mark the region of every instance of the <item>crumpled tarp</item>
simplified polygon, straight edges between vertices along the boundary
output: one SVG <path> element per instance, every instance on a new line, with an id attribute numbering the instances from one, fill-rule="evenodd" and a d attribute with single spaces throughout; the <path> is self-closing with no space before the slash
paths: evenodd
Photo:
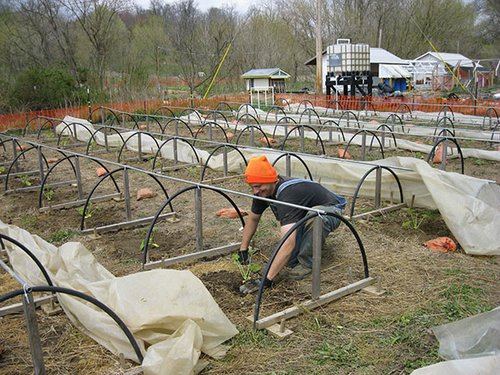
<path id="1" fill-rule="evenodd" d="M 7 225 L 0 221 L 0 232 L 18 241 L 28 248 L 43 264 L 55 286 L 70 288 L 94 297 L 112 309 L 124 322 L 135 337 L 144 356 L 142 367 L 145 375 L 194 374 L 201 352 L 217 358 L 224 355 L 227 348 L 221 344 L 239 332 L 221 310 L 201 281 L 189 271 L 160 269 L 137 273 L 121 277 L 115 277 L 95 260 L 93 255 L 79 242 L 69 242 L 59 247 L 54 246 L 39 237 L 13 225 Z M 123 353 L 126 358 L 137 361 L 137 356 L 123 332 L 105 312 L 85 300 L 64 294 L 58 294 L 58 299 L 66 314 L 77 327 L 115 354 Z M 12 267 L 30 286 L 48 285 L 32 259 L 16 246 L 4 240 Z"/>
<path id="2" fill-rule="evenodd" d="M 440 357 L 448 360 L 470 358 L 487 355 L 493 355 L 500 354 L 500 306 L 493 310 L 470 317 L 464 319 L 439 326 L 433 327 L 432 330 L 440 343 L 439 352 Z"/>
<path id="3" fill-rule="evenodd" d="M 481 255 L 500 255 L 500 211 L 500 186 L 495 183 L 485 180 L 452 172 L 448 172 L 433 168 L 425 162 L 414 158 L 395 158 L 390 160 L 393 164 L 412 169 L 418 174 L 429 193 L 432 200 L 436 206 L 448 227 L 462 247 L 468 254 Z"/>
<path id="4" fill-rule="evenodd" d="M 491 375 L 498 375 L 500 368 L 500 306 L 493 310 L 454 322 L 431 328 L 439 342 L 439 356 L 447 360 L 434 365 L 424 367 L 412 372 L 412 375 L 468 375 L 472 374 Z"/>
<path id="5" fill-rule="evenodd" d="M 418 369 L 412 372 L 411 375 L 498 375 L 500 367 L 500 355 L 495 355 L 493 356 L 487 356 L 475 358 L 464 359 L 445 361 Z"/>

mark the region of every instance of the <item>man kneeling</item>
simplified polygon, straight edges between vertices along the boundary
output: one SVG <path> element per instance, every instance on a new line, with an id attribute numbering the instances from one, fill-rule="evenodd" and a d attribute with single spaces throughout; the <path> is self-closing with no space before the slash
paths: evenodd
<path id="1" fill-rule="evenodd" d="M 346 204 L 346 199 L 330 191 L 317 182 L 303 179 L 283 177 L 278 175 L 277 171 L 269 162 L 265 155 L 250 159 L 245 172 L 245 178 L 255 196 L 312 208 L 328 212 L 333 212 L 340 215 Z M 277 274 L 287 265 L 292 268 L 289 274 L 290 278 L 299 280 L 311 273 L 313 248 L 312 234 L 313 220 L 308 220 L 305 224 L 296 229 L 286 240 L 278 252 L 271 266 L 264 284 L 265 287 L 270 287 Z M 239 255 L 241 264 L 247 264 L 249 260 L 248 251 L 249 244 L 256 230 L 263 212 L 270 207 L 280 224 L 282 238 L 298 221 L 305 217 L 308 211 L 301 209 L 269 202 L 253 198 L 251 211 L 248 216 L 243 232 Z M 340 220 L 334 216 L 323 215 L 322 245 L 328 234 L 339 226 Z"/>

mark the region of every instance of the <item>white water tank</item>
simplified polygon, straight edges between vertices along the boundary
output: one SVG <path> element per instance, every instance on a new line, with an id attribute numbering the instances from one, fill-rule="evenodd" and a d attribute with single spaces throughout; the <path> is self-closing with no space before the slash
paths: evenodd
<path id="1" fill-rule="evenodd" d="M 349 74 L 353 72 L 370 72 L 370 48 L 368 44 L 351 44 L 349 39 L 337 39 L 337 43 L 327 47 L 327 71 L 335 74 L 336 75 L 340 74 L 342 75 Z"/>

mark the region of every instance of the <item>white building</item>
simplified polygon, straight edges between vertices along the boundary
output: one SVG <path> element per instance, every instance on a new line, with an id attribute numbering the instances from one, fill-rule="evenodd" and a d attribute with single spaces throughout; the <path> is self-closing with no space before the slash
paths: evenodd
<path id="1" fill-rule="evenodd" d="M 247 92 L 264 92 L 266 91 L 276 93 L 284 93 L 286 89 L 285 81 L 291 77 L 288 73 L 278 68 L 266 68 L 262 69 L 253 69 L 240 76 L 245 79 L 245 84 Z"/>

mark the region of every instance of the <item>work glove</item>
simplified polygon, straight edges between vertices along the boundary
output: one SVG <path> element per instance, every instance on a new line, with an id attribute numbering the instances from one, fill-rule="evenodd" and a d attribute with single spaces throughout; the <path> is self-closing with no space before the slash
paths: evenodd
<path id="1" fill-rule="evenodd" d="M 241 250 L 239 251 L 238 252 L 238 259 L 239 263 L 243 265 L 248 265 L 250 262 L 249 250 Z"/>
<path id="2" fill-rule="evenodd" d="M 260 282 L 259 284 L 259 280 L 253 279 L 249 281 L 240 286 L 239 291 L 243 294 L 248 294 L 256 292 L 259 288 Z M 264 288 L 271 288 L 273 283 L 272 280 L 270 280 L 266 278 L 264 281 Z"/>

